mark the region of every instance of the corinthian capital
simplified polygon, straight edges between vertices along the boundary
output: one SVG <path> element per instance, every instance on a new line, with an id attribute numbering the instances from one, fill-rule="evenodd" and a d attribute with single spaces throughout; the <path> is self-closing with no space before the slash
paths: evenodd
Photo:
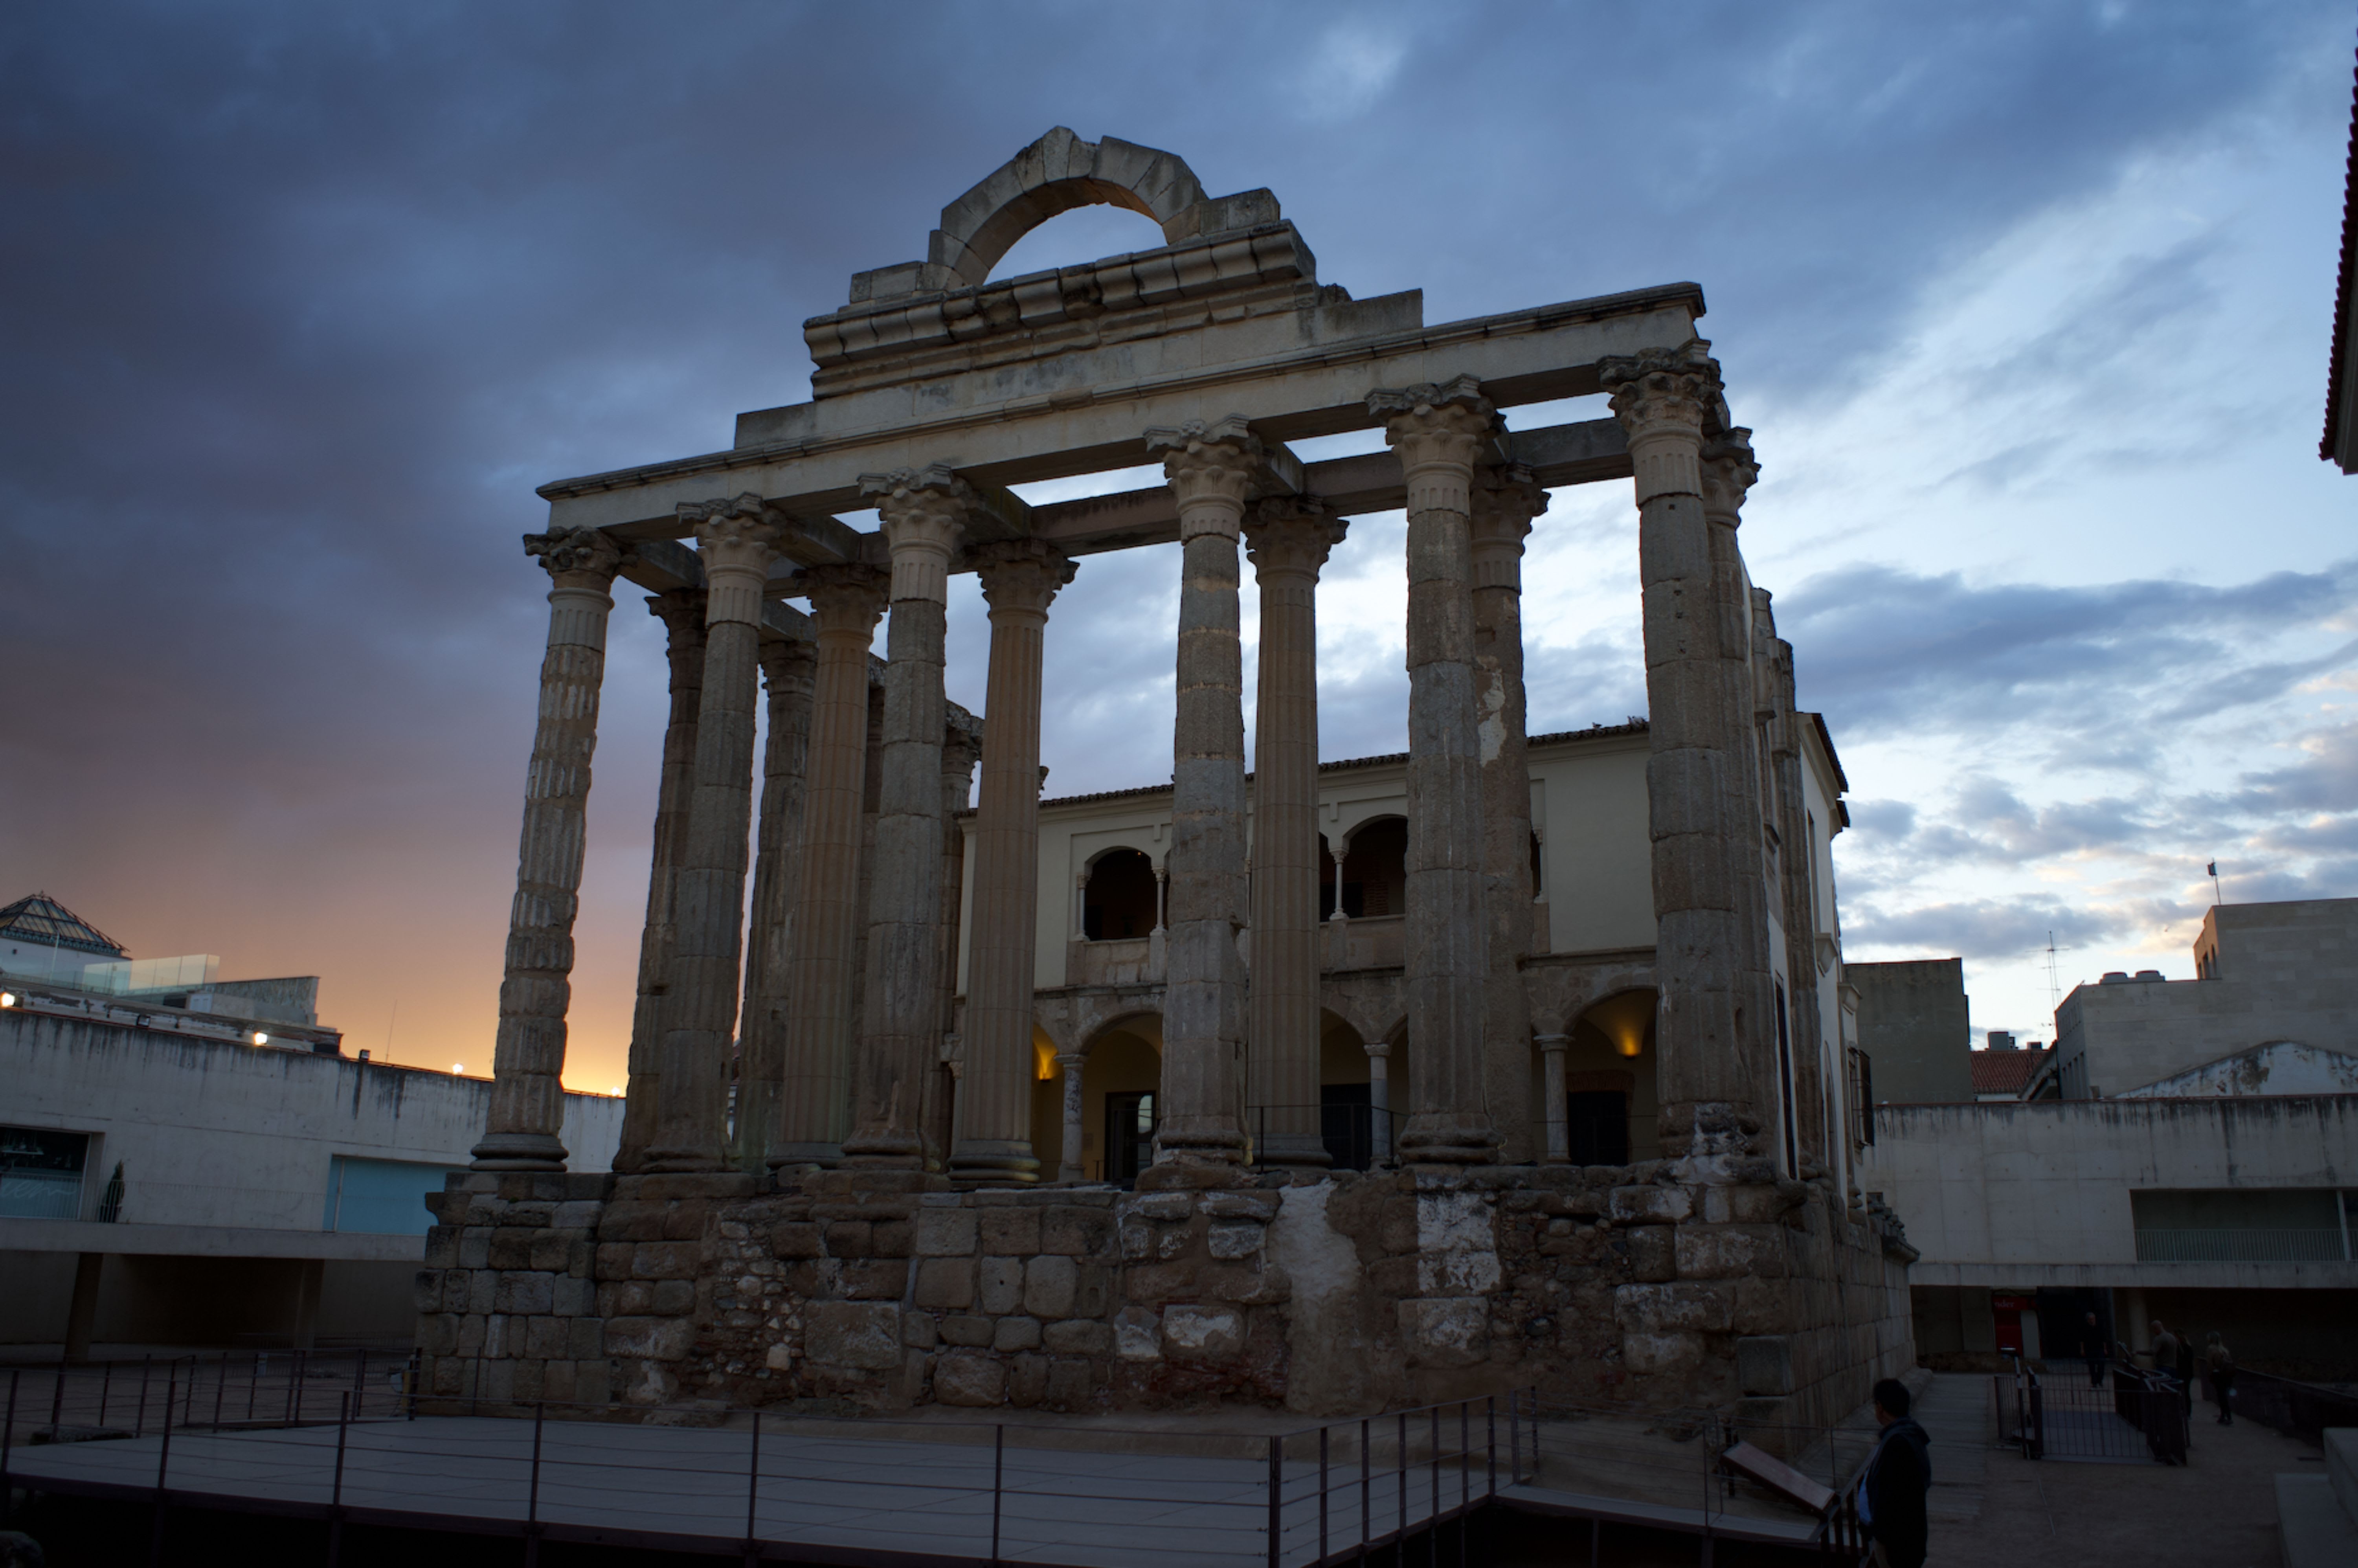
<path id="1" fill-rule="evenodd" d="M 676 509 L 680 521 L 692 530 L 708 577 L 715 572 L 759 573 L 765 578 L 780 531 L 764 501 L 757 494 L 746 493 L 737 497 L 696 503 L 682 503 Z"/>
<path id="2" fill-rule="evenodd" d="M 1053 546 L 1038 539 L 1024 538 L 994 542 L 978 546 L 968 553 L 994 622 L 1011 616 L 1043 619 L 1057 592 L 1075 577 L 1078 566 Z"/>
<path id="3" fill-rule="evenodd" d="M 871 638 L 885 607 L 888 579 L 883 572 L 860 563 L 843 563 L 808 568 L 796 574 L 795 585 L 807 594 L 819 637 L 853 636 L 864 646 Z"/>
<path id="4" fill-rule="evenodd" d="M 1694 339 L 1677 349 L 1650 349 L 1635 355 L 1608 357 L 1598 362 L 1600 384 L 1610 395 L 1610 408 L 1624 427 L 1641 504 L 1660 494 L 1701 494 L 1698 456 L 1704 431 L 1722 426 L 1720 368 L 1709 355 L 1707 341 Z"/>
<path id="5" fill-rule="evenodd" d="M 1335 546 L 1345 537 L 1347 524 L 1321 503 L 1303 497 L 1271 497 L 1256 503 L 1243 531 L 1249 557 L 1260 579 L 1289 573 L 1305 575 L 1314 580 Z"/>
<path id="6" fill-rule="evenodd" d="M 1737 427 L 1706 441 L 1701 454 L 1702 493 L 1706 516 L 1735 527 L 1740 519 L 1740 510 L 1748 490 L 1758 481 L 1759 466 L 1750 443 L 1751 430 Z"/>
<path id="7" fill-rule="evenodd" d="M 1422 384 L 1400 389 L 1378 389 L 1366 399 L 1370 413 L 1385 419 L 1387 442 L 1399 453 L 1411 492 L 1417 490 L 1420 475 L 1433 469 L 1444 470 L 1465 484 L 1470 484 L 1472 470 L 1485 445 L 1495 437 L 1498 422 L 1495 407 L 1481 393 L 1480 383 L 1472 376 L 1461 376 L 1444 384 Z"/>
<path id="8" fill-rule="evenodd" d="M 1232 538 L 1238 534 L 1245 503 L 1269 470 L 1267 451 L 1241 416 L 1230 416 L 1214 423 L 1190 419 L 1183 427 L 1151 427 L 1144 435 L 1149 454 L 1163 457 L 1167 481 L 1179 505 L 1182 540 L 1205 532 L 1219 532 Z"/>
<path id="9" fill-rule="evenodd" d="M 1520 590 L 1520 563 L 1533 518 L 1546 511 L 1551 500 L 1526 465 L 1496 463 L 1477 470 L 1471 499 L 1471 534 L 1476 588 L 1504 588 Z"/>
<path id="10" fill-rule="evenodd" d="M 525 550 L 550 574 L 555 586 L 608 591 L 615 576 L 630 558 L 630 553 L 597 529 L 585 527 L 524 535 Z"/>
<path id="11" fill-rule="evenodd" d="M 862 495 L 875 503 L 891 554 L 892 600 L 923 600 L 946 603 L 947 573 L 968 518 L 980 504 L 975 491 L 946 463 L 937 462 L 921 470 L 899 470 L 884 474 L 862 474 L 860 481 Z"/>

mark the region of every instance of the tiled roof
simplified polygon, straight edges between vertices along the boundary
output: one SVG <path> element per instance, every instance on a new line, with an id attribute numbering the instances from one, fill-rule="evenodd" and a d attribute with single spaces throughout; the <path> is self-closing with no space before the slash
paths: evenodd
<path id="1" fill-rule="evenodd" d="M 114 959 L 123 957 L 125 949 L 43 892 L 36 892 L 0 908 L 0 936 L 29 944 L 94 954 Z"/>
<path id="2" fill-rule="evenodd" d="M 1970 1053 L 1972 1084 L 1975 1094 L 2020 1094 L 2052 1054 L 2052 1048 L 2042 1050 L 1977 1050 Z"/>
<path id="3" fill-rule="evenodd" d="M 1552 732 L 1528 737 L 1529 747 L 1646 733 L 1649 723 L 1644 718 L 1633 717 L 1620 725 L 1597 724 L 1582 730 Z M 1168 794 L 1173 785 L 1164 784 L 1045 799 L 1039 804 L 1045 808 Z M 1321 762 L 1317 769 L 1322 773 L 1405 762 L 1409 753 L 1401 752 Z"/>

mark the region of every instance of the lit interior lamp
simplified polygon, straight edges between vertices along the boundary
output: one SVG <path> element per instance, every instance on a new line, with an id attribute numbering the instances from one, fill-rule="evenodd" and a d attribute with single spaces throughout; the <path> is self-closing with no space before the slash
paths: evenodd
<path id="1" fill-rule="evenodd" d="M 0 1008 L 7 1008 L 14 1007 L 16 1003 L 17 999 L 14 992 L 0 991 Z"/>
<path id="2" fill-rule="evenodd" d="M 263 1046 L 269 1044 L 269 1037 L 266 1033 L 255 1032 L 251 1036 L 252 1044 L 256 1046 Z"/>
<path id="3" fill-rule="evenodd" d="M 463 1073 L 463 1063 L 454 1063 L 451 1072 L 455 1075 Z"/>

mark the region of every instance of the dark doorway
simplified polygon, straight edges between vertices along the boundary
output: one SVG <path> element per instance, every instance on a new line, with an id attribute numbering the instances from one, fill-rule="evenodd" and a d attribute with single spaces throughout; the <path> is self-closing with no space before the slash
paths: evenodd
<path id="1" fill-rule="evenodd" d="M 1106 1095 L 1106 1180 L 1126 1187 L 1133 1184 L 1143 1169 L 1152 1162 L 1152 1138 L 1159 1120 L 1155 1091 L 1112 1092 Z"/>
<path id="2" fill-rule="evenodd" d="M 1381 917 L 1404 914 L 1404 866 L 1408 826 L 1403 818 L 1382 818 L 1362 827 L 1352 839 L 1341 868 L 1341 911 L 1347 918 Z"/>
<path id="3" fill-rule="evenodd" d="M 1579 1090 L 1567 1093 L 1568 1147 L 1571 1163 L 1577 1165 L 1624 1165 L 1629 1163 L 1628 1093 L 1621 1090 Z"/>
<path id="4" fill-rule="evenodd" d="M 1368 1170 L 1372 1158 L 1371 1109 L 1370 1085 L 1364 1083 L 1327 1084 L 1321 1088 L 1323 1141 L 1335 1169 Z"/>
<path id="5" fill-rule="evenodd" d="M 1115 849 L 1102 856 L 1093 866 L 1084 892 L 1083 909 L 1084 936 L 1092 941 L 1143 937 L 1152 935 L 1156 917 L 1156 883 L 1152 863 L 1147 855 L 1133 849 Z"/>

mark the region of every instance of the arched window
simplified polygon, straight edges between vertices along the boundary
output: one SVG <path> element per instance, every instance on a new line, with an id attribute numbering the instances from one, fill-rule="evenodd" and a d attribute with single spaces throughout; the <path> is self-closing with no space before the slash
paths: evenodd
<path id="1" fill-rule="evenodd" d="M 1091 942 L 1149 936 L 1156 923 L 1156 883 L 1152 861 L 1143 852 L 1120 848 L 1103 854 L 1092 866 L 1083 896 L 1083 935 Z"/>
<path id="2" fill-rule="evenodd" d="M 1404 914 L 1404 865 L 1408 827 L 1404 818 L 1390 817 L 1365 824 L 1353 835 L 1341 871 L 1341 913 L 1353 919 Z"/>

